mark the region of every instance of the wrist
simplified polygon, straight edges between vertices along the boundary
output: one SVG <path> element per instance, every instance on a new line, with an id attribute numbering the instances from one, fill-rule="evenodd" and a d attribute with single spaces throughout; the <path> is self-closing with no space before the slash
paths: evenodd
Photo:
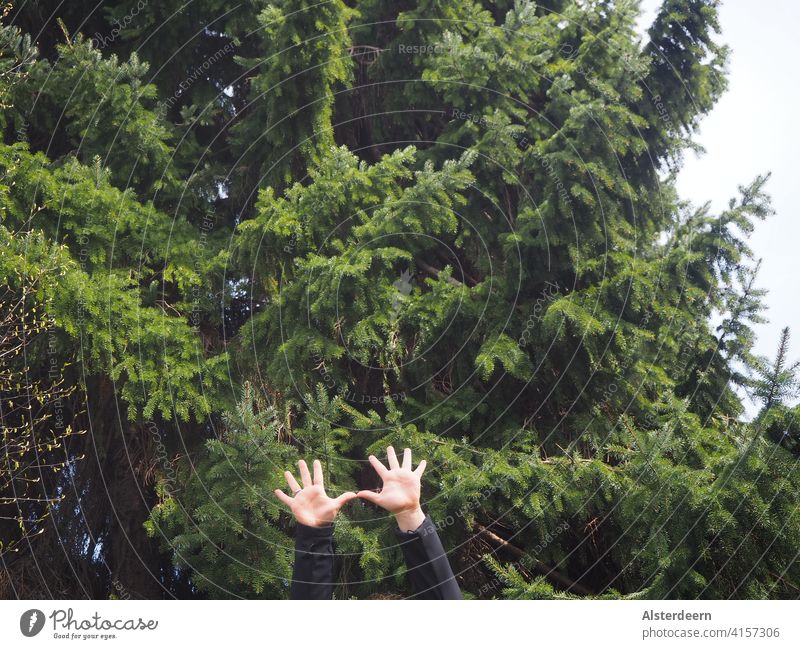
<path id="1" fill-rule="evenodd" d="M 297 541 L 317 539 L 331 539 L 334 532 L 334 527 L 332 524 L 328 525 L 310 525 L 297 521 L 295 528 L 295 537 Z"/>
<path id="2" fill-rule="evenodd" d="M 397 525 L 402 532 L 411 532 L 419 528 L 425 519 L 425 515 L 419 504 L 417 506 L 409 509 L 394 513 Z"/>
<path id="3" fill-rule="evenodd" d="M 301 524 L 307 527 L 313 527 L 318 528 L 323 527 L 332 527 L 334 523 L 334 519 L 328 520 L 321 518 L 303 516 L 301 517 L 296 517 L 296 521 Z"/>

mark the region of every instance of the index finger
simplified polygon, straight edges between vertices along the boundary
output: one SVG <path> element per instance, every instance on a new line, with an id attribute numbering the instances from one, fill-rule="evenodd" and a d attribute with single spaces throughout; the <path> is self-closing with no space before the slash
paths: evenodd
<path id="1" fill-rule="evenodd" d="M 368 459 L 370 463 L 381 478 L 384 479 L 387 474 L 388 474 L 388 470 L 374 455 L 370 455 Z"/>
<path id="2" fill-rule="evenodd" d="M 313 484 L 315 485 L 324 486 L 323 477 L 323 473 L 321 463 L 318 459 L 315 459 L 313 463 Z"/>

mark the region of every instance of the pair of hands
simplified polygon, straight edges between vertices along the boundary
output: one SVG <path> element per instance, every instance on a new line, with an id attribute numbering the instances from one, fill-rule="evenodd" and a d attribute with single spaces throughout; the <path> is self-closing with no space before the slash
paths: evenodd
<path id="1" fill-rule="evenodd" d="M 383 481 L 381 492 L 366 491 L 346 492 L 335 498 L 331 498 L 325 493 L 322 466 L 319 460 L 313 461 L 313 479 L 305 460 L 300 460 L 298 464 L 302 483 L 302 488 L 290 471 L 284 473 L 293 497 L 279 489 L 275 489 L 276 496 L 289 507 L 299 523 L 313 527 L 331 524 L 343 505 L 353 499 L 361 498 L 392 512 L 401 531 L 413 531 L 421 525 L 425 517 L 420 505 L 421 478 L 427 462 L 423 459 L 416 468 L 412 471 L 412 457 L 410 448 L 405 448 L 401 465 L 393 448 L 389 446 L 387 450 L 389 469 L 373 455 L 369 455 L 369 461 Z"/>

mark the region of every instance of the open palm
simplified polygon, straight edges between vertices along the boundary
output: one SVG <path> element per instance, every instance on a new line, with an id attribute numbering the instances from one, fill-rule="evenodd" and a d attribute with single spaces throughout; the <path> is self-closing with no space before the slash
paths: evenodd
<path id="1" fill-rule="evenodd" d="M 391 446 L 387 448 L 388 469 L 373 455 L 369 456 L 369 460 L 383 482 L 380 492 L 366 491 L 357 492 L 358 497 L 371 502 L 385 509 L 395 515 L 400 520 L 418 523 L 422 516 L 420 505 L 421 477 L 425 469 L 426 461 L 421 461 L 415 470 L 412 470 L 412 462 L 411 449 L 405 448 L 401 466 L 394 450 Z"/>
<path id="2" fill-rule="evenodd" d="M 302 524 L 315 527 L 332 523 L 342 506 L 347 502 L 357 497 L 354 492 L 346 492 L 335 498 L 331 498 L 325 493 L 321 462 L 317 460 L 313 461 L 314 476 L 312 480 L 307 464 L 302 459 L 298 463 L 303 487 L 301 487 L 290 471 L 286 471 L 284 475 L 293 494 L 292 498 L 279 489 L 275 489 L 276 496 L 290 508 L 297 521 Z"/>

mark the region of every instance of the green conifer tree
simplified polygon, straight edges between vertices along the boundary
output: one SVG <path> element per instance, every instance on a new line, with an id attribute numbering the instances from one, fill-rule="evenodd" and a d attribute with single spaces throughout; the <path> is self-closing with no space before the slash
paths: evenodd
<path id="1" fill-rule="evenodd" d="M 86 398 L 73 412 L 73 430 L 91 430 L 91 443 L 70 446 L 72 495 L 39 543 L 55 585 L 28 580 L 31 596 L 109 596 L 119 583 L 136 596 L 284 597 L 288 592 L 293 524 L 270 495 L 294 457 L 321 457 L 332 485 L 345 489 L 377 486 L 364 458 L 392 442 L 429 459 L 422 494 L 469 597 L 796 597 L 800 536 L 791 437 L 741 421 L 742 403 L 735 389 L 754 364 L 752 327 L 763 310 L 747 236 L 771 211 L 764 174 L 745 186 L 721 213 L 680 201 L 674 179 L 698 125 L 725 89 L 726 48 L 719 44 L 716 0 L 665 0 L 644 41 L 637 33 L 638 2 L 517 1 L 311 2 L 259 0 L 232 8 L 219 0 L 148 2 L 118 0 L 95 12 L 66 6 L 56 21 L 36 3 L 20 3 L 4 13 L 0 35 L 0 211 L 6 249 L 21 238 L 44 242 L 27 262 L 46 268 L 55 249 L 61 268 L 43 305 L 52 321 L 66 384 Z M 410 593 L 388 518 L 367 505 L 351 505 L 337 525 L 341 598 Z M 5 583 L 20 583 L 34 558 L 31 550 Z M 789 407 L 772 405 L 770 417 L 788 416 Z M 796 418 L 776 425 L 793 432 Z"/>

